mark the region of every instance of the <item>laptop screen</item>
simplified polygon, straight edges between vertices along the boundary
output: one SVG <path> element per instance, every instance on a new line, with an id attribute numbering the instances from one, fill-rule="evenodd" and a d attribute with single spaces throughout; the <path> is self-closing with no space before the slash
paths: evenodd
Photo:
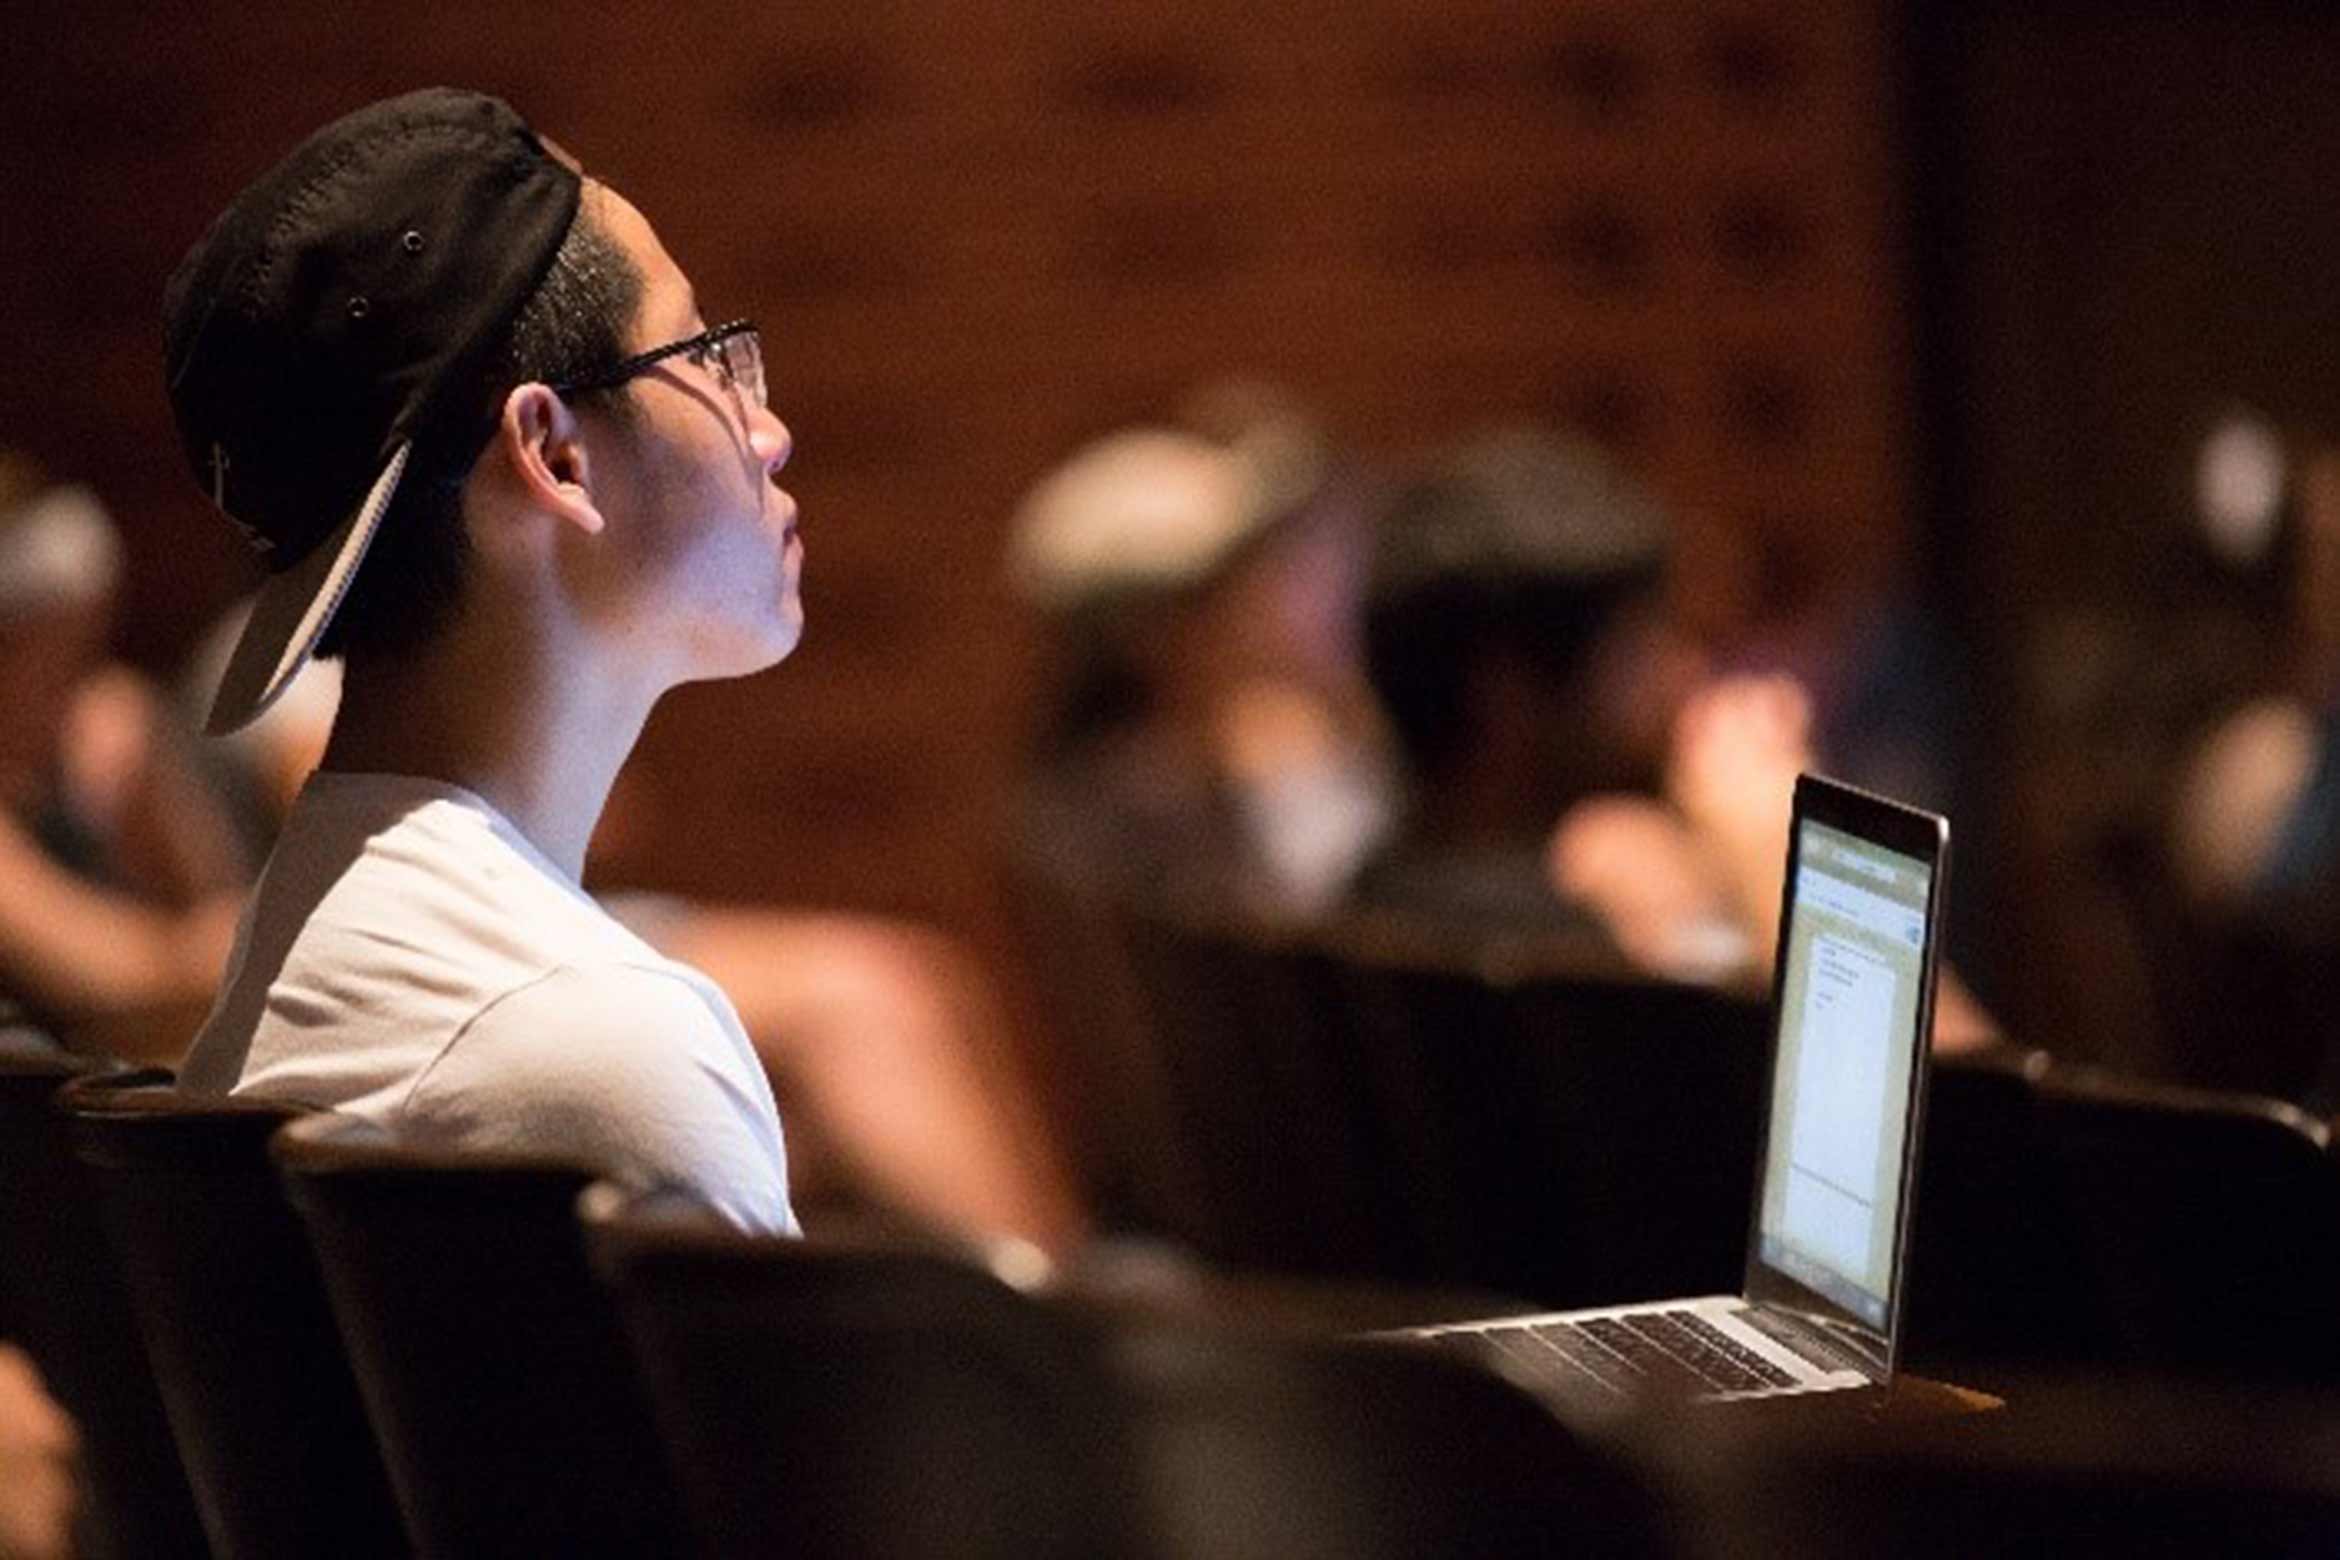
<path id="1" fill-rule="evenodd" d="M 1918 1027 L 1928 1011 L 1928 924 L 1936 870 L 1931 863 L 1811 819 L 1798 809 L 1779 978 L 1775 1070 L 1758 1207 L 1758 1261 L 1874 1328 L 1884 1330 L 1891 1316 L 1908 1143 L 1915 1102 L 1912 1073 L 1919 1064 Z"/>

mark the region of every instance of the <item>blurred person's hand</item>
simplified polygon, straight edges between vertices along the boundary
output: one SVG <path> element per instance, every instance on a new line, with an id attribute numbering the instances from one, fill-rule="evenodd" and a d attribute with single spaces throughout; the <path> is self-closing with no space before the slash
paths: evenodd
<path id="1" fill-rule="evenodd" d="M 2249 704 L 2222 720 L 2184 764 L 2170 818 L 2169 856 L 2179 886 L 2195 904 L 2225 910 L 2240 905 L 2269 866 L 2285 825 L 2314 774 L 2320 738 L 2315 712 L 2294 700 L 2274 697 Z"/>
<path id="2" fill-rule="evenodd" d="M 1937 1055 L 1974 1053 L 2005 1042 L 2004 1031 L 1953 970 L 1946 966 L 1939 971 L 1931 1049 Z"/>
<path id="3" fill-rule="evenodd" d="M 70 1553 L 70 1531 L 76 1495 L 73 1467 L 79 1439 L 73 1422 L 47 1394 L 31 1361 L 14 1345 L 0 1344 L 0 1554 L 30 1560 L 60 1560 Z"/>
<path id="4" fill-rule="evenodd" d="M 1727 890 L 1752 942 L 1757 965 L 1767 965 L 1775 940 L 1795 778 L 1813 764 L 1811 699 L 1799 681 L 1782 675 L 1728 677 L 1705 686 L 1688 700 L 1677 718 L 1665 787 Z"/>
<path id="5" fill-rule="evenodd" d="M 1705 688 L 1686 705 L 1677 726 L 1667 789 L 1696 835 L 1710 867 L 1723 875 L 1749 936 L 1748 954 L 1755 970 L 1768 971 L 1776 948 L 1795 780 L 1817 762 L 1811 743 L 1812 704 L 1806 689 L 1792 677 L 1767 675 L 1727 678 Z M 1941 1053 L 1972 1052 L 2004 1041 L 2004 1031 L 1953 971 L 1944 966 L 1939 976 L 1931 1047 Z"/>
<path id="6" fill-rule="evenodd" d="M 150 686 L 125 666 L 109 665 L 97 668 L 76 687 L 61 724 L 59 760 L 73 804 L 96 827 L 110 835 L 118 831 L 136 785 L 154 761 L 153 749 L 158 703 Z"/>
<path id="7" fill-rule="evenodd" d="M 1547 848 L 1547 870 L 1558 894 L 1595 912 L 1627 959 L 1650 972 L 1685 979 L 1712 979 L 1729 973 L 1745 959 L 1746 944 L 1693 836 L 1673 810 L 1643 797 L 1615 794 L 1589 798 L 1569 810 L 1555 830 Z"/>

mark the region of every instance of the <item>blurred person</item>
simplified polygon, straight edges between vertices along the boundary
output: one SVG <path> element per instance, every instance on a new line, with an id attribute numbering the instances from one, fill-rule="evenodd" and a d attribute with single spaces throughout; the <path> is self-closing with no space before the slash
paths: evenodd
<path id="1" fill-rule="evenodd" d="M 1142 924 L 1165 913 L 1221 926 L 1308 919 L 1330 908 L 1388 823 L 1390 788 L 1383 734 L 1363 673 L 1359 626 L 1369 486 L 1307 411 L 1274 386 L 1235 380 L 1205 387 L 1161 423 L 1121 428 L 1077 448 L 1030 486 L 1012 519 L 1008 579 L 1041 628 L 1043 664 L 1032 739 L 1018 777 L 1009 849 L 1054 1113 L 1109 1223 L 1190 1230 L 1197 1220 L 1176 1103 L 1164 1069 L 1161 994 L 1136 963 Z"/>
<path id="2" fill-rule="evenodd" d="M 50 1051 L 59 1043 L 138 1061 L 174 1061 L 207 1002 L 232 938 L 236 869 L 170 722 L 167 700 L 106 653 L 120 571 L 120 548 L 112 520 L 90 490 L 51 482 L 30 457 L 0 450 L 0 720 L 0 1053 Z M 70 1555 L 78 1495 L 76 1428 L 21 1348 L 0 1341 L 0 1555 L 29 1559 Z"/>
<path id="3" fill-rule="evenodd" d="M 2171 821 L 2171 848 L 2180 884 L 2197 902 L 2214 907 L 2235 906 L 2308 871 L 2339 848 L 2319 781 L 2330 762 L 2335 709 L 2340 707 L 2340 451 L 2318 448 L 2307 452 L 2287 480 L 2296 488 L 2293 502 L 2274 660 L 2262 692 L 2238 705 L 2204 734 L 2189 759 Z"/>
<path id="4" fill-rule="evenodd" d="M 792 439 L 766 401 L 759 339 L 747 321 L 709 328 L 688 280 L 639 211 L 495 99 L 439 88 L 369 105 L 320 130 L 237 196 L 171 275 L 164 306 L 167 383 L 185 454 L 198 482 L 270 566 L 222 677 L 208 729 L 233 732 L 268 708 L 314 653 L 341 658 L 344 688 L 331 739 L 286 819 L 242 921 L 223 987 L 181 1070 L 182 1086 L 343 1109 L 440 1144 L 559 1154 L 634 1183 L 679 1185 L 747 1229 L 795 1231 L 780 1123 L 770 1087 L 729 998 L 702 974 L 657 952 L 598 908 L 578 886 L 587 846 L 617 773 L 657 699 L 681 682 L 753 673 L 788 655 L 802 633 L 796 505 L 778 483 Z"/>
<path id="5" fill-rule="evenodd" d="M 1656 502 L 1588 441 L 1542 430 L 1512 427 L 1482 433 L 1435 460 L 1380 515 L 1367 620 L 1368 668 L 1408 768 L 1409 801 L 1402 828 L 1354 886 L 1359 904 L 1401 909 L 1482 933 L 1603 933 L 1636 961 L 1665 972 L 1709 972 L 1732 965 L 1744 951 L 1717 875 L 1660 789 L 1675 713 L 1703 674 L 1703 657 L 1670 626 L 1663 600 L 1671 525 Z"/>
<path id="6" fill-rule="evenodd" d="M 121 564 L 114 522 L 87 488 L 50 484 L 28 457 L 0 453 L 0 685 L 9 691 L 0 705 L 0 1002 L 77 1047 L 151 1061 L 174 1061 L 208 1001 L 228 951 L 245 865 L 164 698 L 136 673 L 106 655 Z"/>
<path id="7" fill-rule="evenodd" d="M 2185 761 L 2167 823 L 2167 846 L 2186 936 L 2176 1066 L 2190 1080 L 2279 1094 L 2326 1114 L 2340 1112 L 2340 1045 L 2334 1038 L 2340 991 L 2333 952 L 2340 947 L 2340 449 L 2308 445 L 2287 472 L 2289 534 L 2276 539 L 2283 596 L 2278 636 L 2264 690 L 2210 725 Z"/>
<path id="8" fill-rule="evenodd" d="M 1672 536 L 1663 510 L 1594 446 L 1570 436 L 1516 428 L 1478 436 L 1435 464 L 1385 515 L 1369 619 L 1370 665 L 1415 776 L 1413 808 L 1398 844 L 1359 881 L 1361 902 L 1399 907 L 1487 934 L 1599 934 L 1638 969 L 1669 978 L 1764 987 L 1771 978 L 1795 776 L 1826 766 L 1810 690 L 1790 674 L 1721 674 L 1668 622 L 1662 595 Z M 1998 1034 L 1991 1020 L 1947 974 L 1937 1004 L 1936 1046 L 1978 1045 Z"/>
<path id="9" fill-rule="evenodd" d="M 1365 544 L 1359 478 L 1339 465 L 1311 420 L 1273 389 L 1231 383 L 1198 394 L 1181 425 L 1126 428 L 1083 447 L 1033 485 L 1013 523 L 1011 578 L 1046 622 L 1057 676 L 1025 783 L 1025 843 L 1067 872 L 1124 895 L 1177 897 L 1272 915 L 1309 915 L 1331 904 L 1386 824 L 1388 784 L 1381 733 L 1361 668 L 1358 622 Z"/>

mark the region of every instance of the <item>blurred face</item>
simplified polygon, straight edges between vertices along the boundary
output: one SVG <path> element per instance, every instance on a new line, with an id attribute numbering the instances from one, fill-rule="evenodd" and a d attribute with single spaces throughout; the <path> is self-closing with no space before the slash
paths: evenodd
<path id="1" fill-rule="evenodd" d="M 793 445 L 787 427 L 708 355 L 683 354 L 665 360 L 629 383 L 633 415 L 620 432 L 621 458 L 595 489 L 609 527 L 603 538 L 612 594 L 645 654 L 678 658 L 676 681 L 741 675 L 772 665 L 796 647 L 804 620 L 799 588 L 802 559 L 795 500 L 777 484 Z M 646 287 L 630 350 L 645 351 L 696 335 L 708 326 L 691 285 L 637 209 L 604 186 L 587 186 L 597 217 L 640 268 Z"/>
<path id="2" fill-rule="evenodd" d="M 1362 684 L 1361 610 L 1365 566 L 1363 533 L 1348 510 L 1328 506 L 1283 522 L 1281 530 L 1180 609 L 1165 653 L 1178 657 L 1190 675 L 1207 678 L 1222 695 L 1267 681 L 1323 693 L 1342 694 Z"/>

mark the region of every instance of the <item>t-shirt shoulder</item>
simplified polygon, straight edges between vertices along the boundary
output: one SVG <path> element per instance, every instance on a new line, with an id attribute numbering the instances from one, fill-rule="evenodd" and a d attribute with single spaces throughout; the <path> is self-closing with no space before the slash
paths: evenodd
<path id="1" fill-rule="evenodd" d="M 321 773 L 303 791 L 248 910 L 223 990 L 181 1069 L 186 1086 L 350 1110 L 441 1144 L 554 1153 L 644 1182 L 679 1181 L 748 1228 L 791 1230 L 780 1127 L 763 1070 L 721 991 L 617 923 L 479 795 L 421 777 Z"/>
<path id="2" fill-rule="evenodd" d="M 475 1146 L 548 1154 L 612 1168 L 636 1185 L 679 1185 L 747 1229 L 794 1232 L 779 1123 L 751 1050 L 722 1001 L 681 968 L 659 962 L 609 961 L 557 966 L 486 1005 L 415 1078 L 394 1116 L 404 1130 Z"/>

